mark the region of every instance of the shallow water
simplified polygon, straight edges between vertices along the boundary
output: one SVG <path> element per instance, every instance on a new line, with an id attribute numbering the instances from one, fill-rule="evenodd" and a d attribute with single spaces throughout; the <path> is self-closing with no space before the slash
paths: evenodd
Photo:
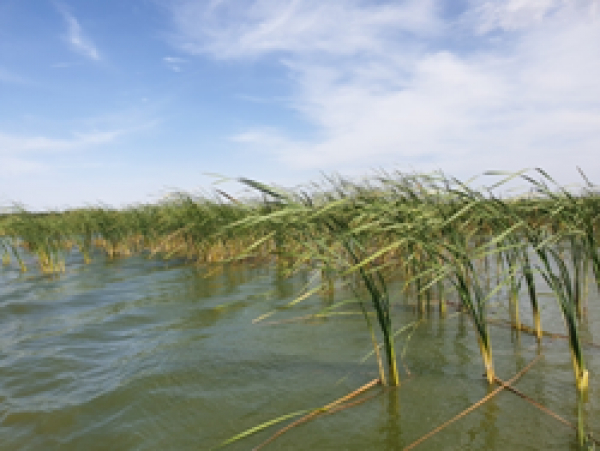
<path id="1" fill-rule="evenodd" d="M 206 450 L 248 428 L 287 413 L 323 406 L 377 377 L 377 366 L 372 358 L 362 365 L 359 360 L 371 350 L 369 334 L 360 315 L 300 323 L 268 323 L 318 311 L 331 302 L 316 295 L 290 310 L 283 310 L 259 325 L 251 320 L 293 299 L 306 279 L 282 280 L 272 267 L 233 266 L 207 278 L 202 271 L 183 263 L 152 261 L 139 257 L 109 262 L 98 256 L 91 265 L 83 265 L 79 255 L 70 255 L 66 274 L 54 279 L 31 271 L 22 276 L 15 265 L 0 269 L 0 450 Z M 352 408 L 321 417 L 286 433 L 264 449 L 279 450 L 400 450 L 482 398 L 490 391 L 482 376 L 483 369 L 473 329 L 466 317 L 452 314 L 441 320 L 436 313 L 422 317 L 401 302 L 393 311 L 396 327 L 422 319 L 409 341 L 401 334 L 397 350 L 406 349 L 401 366 L 401 389 L 373 389 L 374 398 Z M 577 450 L 575 432 L 513 394 L 505 391 L 415 448 L 419 450 Z M 544 339 L 543 358 L 514 386 L 571 422 L 576 423 L 576 399 L 569 350 L 564 339 Z M 507 381 L 537 355 L 536 339 L 523 333 L 517 338 L 508 328 L 491 327 L 495 363 L 498 375 Z M 585 410 L 590 431 L 600 438 L 600 347 L 584 348 L 591 377 Z M 590 290 L 590 314 L 583 326 L 585 340 L 600 343 L 600 305 L 595 289 Z M 544 299 L 543 329 L 564 334 L 555 300 Z M 279 428 L 272 427 L 225 449 L 246 450 L 260 444 Z M 522 318 L 527 323 L 530 315 L 523 299 Z M 499 306 L 495 315 L 506 319 L 505 308 Z M 338 292 L 340 300 L 350 294 Z"/>

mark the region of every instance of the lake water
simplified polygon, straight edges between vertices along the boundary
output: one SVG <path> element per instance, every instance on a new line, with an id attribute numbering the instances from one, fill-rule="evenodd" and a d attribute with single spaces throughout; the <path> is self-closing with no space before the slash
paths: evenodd
<path id="1" fill-rule="evenodd" d="M 13 264 L 0 269 L 0 450 L 208 450 L 241 431 L 287 413 L 323 406 L 378 377 L 375 360 L 360 361 L 373 347 L 362 315 L 348 315 L 320 321 L 267 323 L 318 312 L 331 301 L 316 295 L 291 309 L 278 312 L 263 323 L 253 324 L 251 320 L 293 299 L 306 279 L 283 280 L 273 267 L 231 266 L 214 275 L 181 262 L 161 262 L 138 257 L 108 262 L 99 256 L 87 266 L 78 254 L 70 255 L 66 273 L 57 278 L 40 275 L 34 268 L 22 276 Z M 375 397 L 357 406 L 317 418 L 284 434 L 264 449 L 271 450 L 400 450 L 489 393 L 473 329 L 467 317 L 455 313 L 441 320 L 436 313 L 423 317 L 399 301 L 393 312 L 395 328 L 422 319 L 407 344 L 405 333 L 398 339 L 398 352 L 406 350 L 400 366 L 402 385 L 399 389 L 372 388 Z M 420 445 L 416 450 L 577 450 L 575 432 L 506 390 L 485 404 Z M 543 358 L 514 386 L 571 422 L 576 423 L 577 407 L 569 349 L 565 340 L 544 338 Z M 507 381 L 537 355 L 536 339 L 525 334 L 515 335 L 507 328 L 490 326 L 497 375 Z M 585 410 L 591 433 L 600 438 L 600 347 L 585 347 L 591 385 Z M 582 326 L 585 340 L 600 343 L 600 307 L 595 289 L 590 290 L 590 314 Z M 542 319 L 544 330 L 565 333 L 554 299 L 546 298 Z M 283 423 L 224 449 L 250 450 L 273 434 Z M 508 318 L 502 306 L 491 310 L 500 319 Z M 530 323 L 530 315 L 524 298 L 522 320 Z M 339 292 L 340 299 L 351 295 Z"/>

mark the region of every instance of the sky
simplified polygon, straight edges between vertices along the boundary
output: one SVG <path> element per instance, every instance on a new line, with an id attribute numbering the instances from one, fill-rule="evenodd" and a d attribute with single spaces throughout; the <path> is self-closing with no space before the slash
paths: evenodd
<path id="1" fill-rule="evenodd" d="M 209 192 L 221 178 L 245 177 L 291 187 L 334 173 L 356 178 L 379 170 L 415 172 L 441 171 L 464 180 L 490 170 L 516 171 L 541 166 L 561 184 L 583 184 L 577 166 L 595 183 L 600 183 L 600 0 L 101 0 L 0 0 L 0 207 L 18 203 L 35 210 L 69 208 L 102 203 L 118 207 L 157 201 L 171 191 Z M 242 188 L 229 182 L 228 191 Z"/>

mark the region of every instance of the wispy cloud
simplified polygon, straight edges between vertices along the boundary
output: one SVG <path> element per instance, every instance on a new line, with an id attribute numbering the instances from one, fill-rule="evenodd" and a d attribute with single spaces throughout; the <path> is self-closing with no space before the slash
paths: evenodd
<path id="1" fill-rule="evenodd" d="M 115 130 L 95 131 L 83 133 L 76 132 L 67 137 L 30 136 L 0 132 L 0 175 L 7 176 L 42 172 L 51 168 L 51 164 L 48 163 L 48 157 L 67 152 L 83 151 L 94 147 L 113 142 L 131 130 L 117 129 Z"/>
<path id="2" fill-rule="evenodd" d="M 28 82 L 27 80 L 22 77 L 11 72 L 1 67 L 0 68 L 0 83 L 15 84 L 27 84 Z"/>
<path id="3" fill-rule="evenodd" d="M 113 130 L 111 131 L 81 133 L 73 133 L 69 138 L 57 138 L 42 136 L 28 136 L 5 134 L 0 132 L 0 152 L 4 153 L 8 152 L 13 153 L 36 152 L 54 152 L 67 151 L 110 142 L 126 132 L 123 130 Z"/>
<path id="4" fill-rule="evenodd" d="M 175 22 L 179 30 L 180 46 L 191 53 L 208 53 L 217 58 L 248 58 L 274 52 L 305 54 L 317 51 L 334 54 L 350 54 L 377 51 L 381 40 L 392 34 L 396 36 L 403 34 L 435 34 L 441 24 L 432 12 L 435 3 L 430 0 L 409 0 L 402 3 L 372 4 L 355 0 L 331 0 L 326 2 L 315 0 L 257 0 L 245 3 L 243 8 L 235 1 L 223 0 L 210 2 L 186 0 L 176 4 L 173 10 Z"/>
<path id="5" fill-rule="evenodd" d="M 75 17 L 66 7 L 66 6 L 60 3 L 56 3 L 57 8 L 67 23 L 68 31 L 66 38 L 73 50 L 89 59 L 96 61 L 99 61 L 101 58 L 100 54 L 93 42 L 84 34 L 79 22 Z"/>
<path id="6" fill-rule="evenodd" d="M 59 62 L 51 64 L 51 67 L 57 69 L 63 69 L 72 67 L 77 66 L 81 64 L 80 62 Z"/>
<path id="7" fill-rule="evenodd" d="M 0 174 L 5 177 L 8 176 L 17 176 L 30 175 L 43 172 L 45 168 L 45 166 L 39 162 L 21 157 L 17 157 L 0 154 Z"/>
<path id="8" fill-rule="evenodd" d="M 559 17 L 569 20 L 566 16 L 570 15 L 570 19 L 574 18 L 571 14 L 585 12 L 592 17 L 596 16 L 600 11 L 600 2 L 595 0 L 495 0 L 479 1 L 471 0 L 473 6 L 464 17 L 472 20 L 476 31 L 482 34 L 496 30 L 512 31 L 526 29 L 547 23 L 548 19 L 555 19 Z"/>
<path id="9" fill-rule="evenodd" d="M 176 72 L 181 72 L 182 68 L 182 65 L 187 64 L 188 60 L 183 58 L 177 57 L 168 56 L 163 58 L 163 62 L 166 64 L 168 68 Z"/>
<path id="10" fill-rule="evenodd" d="M 173 14 L 179 35 L 179 47 L 193 54 L 229 59 L 275 57 L 287 71 L 295 89 L 289 106 L 315 126 L 313 136 L 298 140 L 290 130 L 275 130 L 262 123 L 254 130 L 241 131 L 234 139 L 255 150 L 268 149 L 291 167 L 330 169 L 394 163 L 428 169 L 442 168 L 461 175 L 492 168 L 519 168 L 535 165 L 562 172 L 568 164 L 597 168 L 595 156 L 600 148 L 600 61 L 597 44 L 600 40 L 599 0 L 513 0 L 473 1 L 462 10 L 449 15 L 442 1 L 370 2 L 355 0 L 319 2 L 311 0 L 254 0 L 243 9 L 233 0 L 211 2 L 184 0 L 174 7 Z"/>

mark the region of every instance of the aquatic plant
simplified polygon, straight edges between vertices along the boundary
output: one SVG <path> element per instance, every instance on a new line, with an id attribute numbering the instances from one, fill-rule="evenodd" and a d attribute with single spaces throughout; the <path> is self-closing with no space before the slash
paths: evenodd
<path id="1" fill-rule="evenodd" d="M 577 390 L 583 394 L 590 378 L 583 353 L 578 321 L 585 316 L 588 273 L 592 274 L 600 291 L 600 252 L 599 248 L 600 196 L 582 172 L 586 188 L 576 193 L 559 186 L 547 173 L 538 169 L 531 175 L 525 171 L 511 174 L 490 171 L 487 175 L 503 177 L 497 182 L 480 188 L 438 172 L 431 174 L 410 174 L 380 171 L 371 177 L 356 181 L 334 176 L 291 191 L 244 178 L 238 180 L 256 194 L 242 199 L 218 189 L 213 195 L 194 196 L 180 192 L 157 204 L 133 206 L 118 210 L 104 206 L 75 209 L 62 212 L 31 213 L 23 209 L 0 216 L 0 252 L 6 265 L 14 255 L 25 272 L 24 253 L 35 254 L 41 271 L 52 274 L 64 271 L 65 256 L 76 246 L 87 264 L 100 251 L 112 260 L 141 252 L 150 257 L 183 258 L 217 272 L 223 263 L 242 262 L 251 263 L 274 262 L 283 278 L 301 272 L 318 274 L 321 286 L 307 286 L 289 305 L 294 305 L 321 290 L 333 300 L 336 287 L 351 287 L 373 343 L 381 381 L 393 386 L 400 385 L 395 336 L 405 325 L 394 325 L 392 307 L 403 294 L 423 316 L 437 303 L 443 316 L 450 296 L 455 296 L 460 310 L 469 316 L 474 329 L 487 379 L 491 385 L 496 380 L 489 328 L 488 307 L 506 293 L 512 329 L 535 335 L 540 342 L 544 334 L 540 317 L 541 291 L 550 288 L 565 320 Z M 499 193 L 503 185 L 520 179 L 534 190 L 520 196 L 502 197 Z M 531 309 L 531 326 L 520 301 L 525 289 Z M 403 293 L 390 292 L 389 286 L 400 280 Z M 334 303 L 326 308 L 329 315 L 347 303 Z"/>

